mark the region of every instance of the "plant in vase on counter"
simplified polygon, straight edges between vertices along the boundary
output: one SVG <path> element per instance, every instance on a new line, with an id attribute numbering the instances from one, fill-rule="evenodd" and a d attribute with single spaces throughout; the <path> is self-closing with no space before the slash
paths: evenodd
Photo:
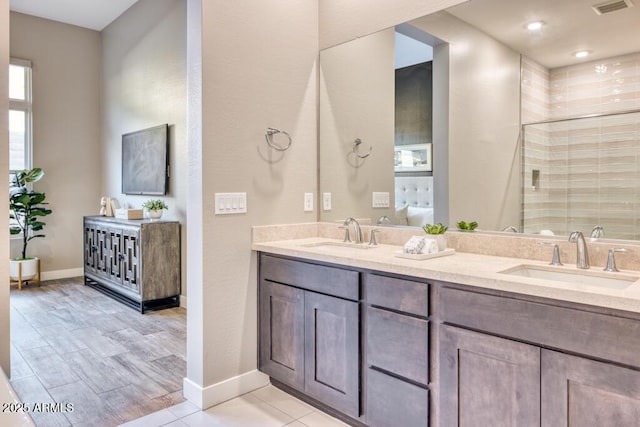
<path id="1" fill-rule="evenodd" d="M 38 275 L 38 259 L 34 257 L 27 257 L 27 247 L 29 242 L 36 238 L 42 238 L 46 236 L 40 232 L 46 224 L 40 219 L 52 213 L 51 209 L 44 207 L 47 203 L 45 194 L 28 188 L 29 184 L 39 181 L 44 175 L 44 171 L 40 168 L 34 168 L 30 170 L 21 170 L 15 174 L 9 196 L 10 220 L 10 235 L 21 235 L 22 241 L 22 250 L 20 258 L 10 259 L 10 275 L 12 280 L 18 280 L 21 286 L 22 281 L 32 279 Z"/>
<path id="2" fill-rule="evenodd" d="M 143 203 L 142 206 L 144 210 L 144 217 L 151 219 L 158 219 L 162 217 L 163 210 L 168 209 L 168 207 L 164 201 L 157 199 L 152 199 Z"/>
<path id="3" fill-rule="evenodd" d="M 446 249 L 446 239 L 445 234 L 448 228 L 448 227 L 440 223 L 436 224 L 428 224 L 424 225 L 423 229 L 427 235 L 436 240 L 438 244 L 439 251 L 442 251 Z"/>
<path id="4" fill-rule="evenodd" d="M 459 221 L 457 224 L 458 229 L 462 231 L 473 231 L 478 227 L 478 223 L 474 221 L 468 223 L 464 221 Z"/>

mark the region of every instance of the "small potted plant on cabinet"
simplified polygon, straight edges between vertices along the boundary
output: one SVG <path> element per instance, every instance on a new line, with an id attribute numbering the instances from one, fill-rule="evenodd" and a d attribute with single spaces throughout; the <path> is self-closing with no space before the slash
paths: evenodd
<path id="1" fill-rule="evenodd" d="M 144 217 L 151 219 L 160 219 L 163 213 L 163 210 L 168 209 L 168 207 L 163 200 L 156 199 L 145 201 L 142 206 L 144 210 Z"/>
<path id="2" fill-rule="evenodd" d="M 28 188 L 29 184 L 39 181 L 44 175 L 44 171 L 40 168 L 35 168 L 28 170 L 21 170 L 16 173 L 9 197 L 10 219 L 10 235 L 22 235 L 22 247 L 21 258 L 10 259 L 10 280 L 18 281 L 20 289 L 23 282 L 35 278 L 39 279 L 39 260 L 35 257 L 27 257 L 27 247 L 29 242 L 36 238 L 44 238 L 44 234 L 40 233 L 46 224 L 42 219 L 53 211 L 45 207 L 46 194 Z"/>

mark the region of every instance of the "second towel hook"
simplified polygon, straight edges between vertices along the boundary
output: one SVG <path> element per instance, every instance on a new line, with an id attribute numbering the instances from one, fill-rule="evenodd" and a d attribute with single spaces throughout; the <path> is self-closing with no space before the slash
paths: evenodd
<path id="1" fill-rule="evenodd" d="M 292 141 L 291 136 L 285 131 L 274 128 L 269 127 L 265 136 L 266 141 L 269 146 L 274 149 L 281 152 L 285 151 L 291 147 Z M 282 146 L 273 142 L 273 135 L 277 134 L 280 133 L 284 134 L 288 139 L 288 143 L 286 146 Z"/>
<path id="2" fill-rule="evenodd" d="M 360 154 L 359 151 L 359 147 L 362 143 L 363 142 L 360 138 L 356 138 L 353 143 L 353 152 L 357 157 L 362 159 L 366 158 L 370 156 L 372 151 L 372 147 L 369 147 L 369 152 L 366 154 Z"/>

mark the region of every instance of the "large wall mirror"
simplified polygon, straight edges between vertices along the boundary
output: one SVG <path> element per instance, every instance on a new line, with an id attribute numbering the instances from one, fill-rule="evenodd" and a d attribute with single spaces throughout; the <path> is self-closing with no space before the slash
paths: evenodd
<path id="1" fill-rule="evenodd" d="M 605 238 L 640 239 L 640 159 L 640 24 L 640 7 L 627 7 L 623 0 L 614 7 L 599 8 L 587 0 L 471 0 L 457 6 L 322 51 L 320 57 L 320 220 L 339 221 L 352 216 L 375 224 L 381 217 L 399 225 L 417 226 L 440 221 L 454 228 L 457 221 L 478 221 L 480 230 L 506 230 L 563 235 L 574 229 L 589 234 L 596 225 L 604 228 Z M 540 22 L 540 28 L 526 28 L 532 22 Z"/>

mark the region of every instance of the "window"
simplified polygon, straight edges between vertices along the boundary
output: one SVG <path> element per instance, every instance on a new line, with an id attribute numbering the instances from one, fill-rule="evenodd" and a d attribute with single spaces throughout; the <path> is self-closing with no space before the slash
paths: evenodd
<path id="1" fill-rule="evenodd" d="M 11 185 L 15 172 L 24 169 L 30 169 L 32 165 L 32 103 L 31 80 L 31 65 L 30 61 L 11 59 L 9 69 L 9 143 L 10 153 L 9 157 L 10 181 Z"/>

